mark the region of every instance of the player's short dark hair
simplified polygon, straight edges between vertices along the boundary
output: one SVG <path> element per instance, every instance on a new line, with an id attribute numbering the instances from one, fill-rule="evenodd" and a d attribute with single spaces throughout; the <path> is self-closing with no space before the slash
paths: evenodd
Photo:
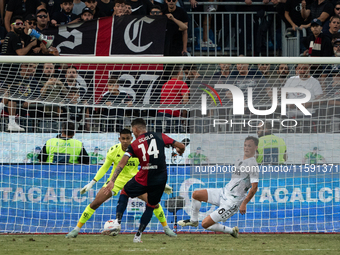
<path id="1" fill-rule="evenodd" d="M 146 123 L 143 118 L 138 118 L 134 119 L 131 123 L 132 128 L 134 126 L 140 126 L 145 128 L 146 127 Z"/>
<path id="2" fill-rule="evenodd" d="M 132 132 L 128 129 L 124 128 L 126 129 L 124 129 L 120 131 L 120 135 L 127 134 L 133 135 L 132 134 Z"/>
<path id="3" fill-rule="evenodd" d="M 254 143 L 257 147 L 259 143 L 259 139 L 255 137 L 251 136 L 248 136 L 245 140 L 245 141 L 252 140 L 253 140 Z"/>
<path id="4" fill-rule="evenodd" d="M 336 5 L 340 5 L 340 1 L 337 1 L 334 6 L 335 8 Z"/>
<path id="5" fill-rule="evenodd" d="M 66 122 L 63 122 L 62 125 L 62 133 L 65 133 L 67 137 L 68 136 L 73 136 L 75 133 L 75 124 L 73 122 L 69 122 L 70 121 Z"/>
<path id="6" fill-rule="evenodd" d="M 17 15 L 13 17 L 12 17 L 10 21 L 11 25 L 13 22 L 14 24 L 16 20 L 22 20 L 20 21 L 24 22 L 24 20 L 22 16 Z"/>

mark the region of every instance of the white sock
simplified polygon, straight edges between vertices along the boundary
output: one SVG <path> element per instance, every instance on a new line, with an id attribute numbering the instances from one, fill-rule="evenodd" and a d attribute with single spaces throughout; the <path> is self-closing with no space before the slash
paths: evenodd
<path id="1" fill-rule="evenodd" d="M 1 113 L 5 106 L 3 103 L 0 103 L 0 113 Z"/>
<path id="2" fill-rule="evenodd" d="M 228 227 L 218 223 L 215 223 L 215 224 L 207 228 L 208 230 L 218 232 L 229 233 L 229 234 L 233 233 L 233 232 L 232 228 Z"/>
<path id="3" fill-rule="evenodd" d="M 73 229 L 75 230 L 79 232 L 80 232 L 80 228 L 77 226 Z"/>
<path id="4" fill-rule="evenodd" d="M 192 198 L 191 211 L 191 216 L 190 220 L 193 222 L 197 222 L 198 221 L 199 211 L 201 206 L 201 202 L 197 200 L 193 199 Z"/>
<path id="5" fill-rule="evenodd" d="M 15 122 L 15 116 L 9 116 L 9 124 L 14 124 Z"/>

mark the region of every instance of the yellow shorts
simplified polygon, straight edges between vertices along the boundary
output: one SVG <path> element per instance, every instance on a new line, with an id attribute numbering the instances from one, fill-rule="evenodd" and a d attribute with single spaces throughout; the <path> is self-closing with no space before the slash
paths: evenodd
<path id="1" fill-rule="evenodd" d="M 117 179 L 114 185 L 114 188 L 112 190 L 112 196 L 116 196 L 119 192 L 121 190 L 122 190 L 126 183 L 124 182 L 122 182 L 118 180 Z M 109 180 L 102 186 L 105 187 L 106 187 L 109 181 Z"/>

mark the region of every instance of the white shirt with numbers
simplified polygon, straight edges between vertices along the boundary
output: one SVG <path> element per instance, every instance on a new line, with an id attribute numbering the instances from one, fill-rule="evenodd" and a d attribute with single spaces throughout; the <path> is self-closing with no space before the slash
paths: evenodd
<path id="1" fill-rule="evenodd" d="M 244 200 L 247 194 L 247 192 L 251 187 L 251 183 L 259 183 L 259 168 L 257 163 L 255 157 L 252 157 L 247 159 L 240 159 L 236 160 L 235 164 L 235 168 L 232 174 L 231 180 L 224 188 L 224 195 L 228 196 L 232 196 L 240 200 Z"/>

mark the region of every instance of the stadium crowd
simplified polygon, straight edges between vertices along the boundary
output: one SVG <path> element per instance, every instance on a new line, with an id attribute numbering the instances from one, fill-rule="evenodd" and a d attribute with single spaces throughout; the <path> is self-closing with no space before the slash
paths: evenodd
<path id="1" fill-rule="evenodd" d="M 295 31 L 306 29 L 302 43 L 301 47 L 302 53 L 311 55 L 310 41 L 321 44 L 325 51 L 321 56 L 330 56 L 326 48 L 332 40 L 340 37 L 338 32 L 340 28 L 340 1 L 330 0 L 249 0 L 241 1 L 236 6 L 234 1 L 221 1 L 209 0 L 210 5 L 205 5 L 195 0 L 190 0 L 190 5 L 185 5 L 183 0 L 83 0 L 59 0 L 53 1 L 41 0 L 9 0 L 0 2 L 0 40 L 3 54 L 15 55 L 58 54 L 55 48 L 44 47 L 45 45 L 30 38 L 28 30 L 33 29 L 41 33 L 62 25 L 93 20 L 109 16 L 138 15 L 166 15 L 168 19 L 165 44 L 164 55 L 179 56 L 188 54 L 187 47 L 188 40 L 197 40 L 197 44 L 206 50 L 221 45 L 220 31 L 224 30 L 225 42 L 229 39 L 229 29 L 233 35 L 238 31 L 238 39 L 237 46 L 239 54 L 250 55 L 248 50 L 252 50 L 251 55 L 259 55 L 264 44 L 273 43 L 273 29 L 277 30 L 278 47 L 280 47 L 280 37 L 285 31 L 278 32 L 281 28 L 281 22 L 284 22 L 287 28 L 291 28 Z M 202 31 L 199 38 L 195 38 L 196 32 L 192 31 L 191 14 L 197 12 L 205 15 L 194 15 L 194 28 Z M 17 36 L 23 43 L 15 48 L 12 42 Z M 270 38 L 268 42 L 263 40 L 268 30 Z M 251 49 L 253 38 L 255 42 L 255 48 Z M 222 18 L 224 12 L 232 13 Z M 218 41 L 215 41 L 215 34 L 219 34 Z M 294 36 L 292 32 L 285 36 Z M 215 17 L 212 12 L 219 12 Z M 275 17 L 271 13 L 278 13 Z"/>
<path id="2" fill-rule="evenodd" d="M 169 110 L 147 111 L 126 109 L 141 104 L 141 99 L 135 98 L 124 89 L 126 82 L 116 75 L 112 75 L 107 81 L 104 94 L 98 98 L 94 94 L 93 77 L 89 78 L 82 77 L 75 65 L 56 65 L 52 63 L 14 65 L 2 64 L 0 73 L 1 91 L 0 113 L 9 116 L 8 131 L 26 131 L 15 122 L 15 115 L 42 118 L 48 116 L 65 118 L 78 122 L 83 119 L 85 130 L 91 131 L 91 117 L 96 116 L 114 117 L 118 130 L 124 128 L 123 119 L 127 116 L 153 116 L 165 121 L 169 132 L 178 132 L 180 117 L 187 118 L 192 114 L 185 111 Z M 40 55 L 45 54 L 60 55 L 57 49 L 31 37 L 29 33 L 32 28 L 43 34 L 49 29 L 62 25 L 88 21 L 108 16 L 139 15 L 166 15 L 168 19 L 165 40 L 164 55 L 177 56 L 187 55 L 188 27 L 188 6 L 185 6 L 182 0 L 151 1 L 147 0 L 86 0 L 82 2 L 78 0 L 41 1 L 35 0 L 9 0 L 0 10 L 3 24 L 0 28 L 1 53 L 5 55 Z M 338 92 L 339 77 L 337 65 L 331 66 L 298 65 L 294 67 L 283 65 L 274 66 L 238 64 L 234 66 L 227 64 L 219 64 L 219 71 L 209 75 L 204 66 L 189 65 L 182 67 L 175 66 L 168 70 L 158 79 L 151 94 L 152 104 L 163 105 L 194 104 L 198 102 L 201 94 L 199 87 L 202 83 L 211 84 L 222 83 L 233 84 L 245 91 L 249 86 L 254 88 L 253 97 L 257 105 L 265 105 L 271 102 L 273 86 L 279 88 L 286 86 L 295 87 L 301 85 L 312 92 L 312 100 L 319 100 L 317 104 L 307 106 L 313 108 L 313 114 L 318 114 L 319 105 L 339 106 L 338 100 L 321 100 L 325 98 L 333 98 Z M 301 50 L 303 56 L 340 56 L 340 2 L 324 0 L 312 1 L 299 0 L 275 1 L 263 0 L 261 5 L 253 5 L 251 0 L 246 0 L 244 5 L 220 5 L 216 1 L 204 7 L 204 12 L 227 11 L 235 11 L 235 13 L 257 12 L 257 22 L 264 11 L 276 10 L 286 25 L 294 30 L 303 29 L 307 31 Z M 202 47 L 215 47 L 214 43 L 209 39 L 207 23 L 212 24 L 206 20 L 203 23 L 203 37 L 200 43 Z M 231 93 L 222 92 L 222 101 L 228 104 L 232 98 Z M 203 5 L 191 0 L 192 11 L 199 10 Z M 239 56 L 241 56 L 244 43 L 249 44 L 241 38 L 239 44 Z M 290 109 L 289 115 L 296 118 L 296 109 Z M 228 29 L 237 24 L 233 21 L 222 29 Z M 242 32 L 243 27 L 240 23 L 240 35 L 246 35 L 250 31 Z M 264 29 L 256 22 L 258 30 Z M 332 109 L 333 115 L 337 114 L 337 109 Z M 90 105 L 103 106 L 105 107 L 90 107 Z M 162 124 L 157 122 L 158 129 Z M 243 21 L 248 21 L 248 16 Z M 169 122 L 164 120 L 174 120 Z"/>

